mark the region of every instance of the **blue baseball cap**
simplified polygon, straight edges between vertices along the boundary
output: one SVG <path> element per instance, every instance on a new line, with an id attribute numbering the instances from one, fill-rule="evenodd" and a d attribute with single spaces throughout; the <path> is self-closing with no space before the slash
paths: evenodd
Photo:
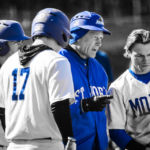
<path id="1" fill-rule="evenodd" d="M 19 22 L 12 20 L 0 20 L 0 56 L 5 56 L 10 50 L 9 46 L 7 42 L 10 41 L 18 41 L 27 40 L 31 38 L 25 35 L 22 27 Z"/>
<path id="2" fill-rule="evenodd" d="M 16 41 L 27 40 L 31 38 L 25 35 L 22 27 L 19 22 L 12 20 L 0 20 L 0 40 L 12 41 Z"/>
<path id="3" fill-rule="evenodd" d="M 109 30 L 107 30 L 104 26 L 104 21 L 102 17 L 103 16 L 101 16 L 98 14 L 94 12 L 84 11 L 82 12 L 81 12 L 77 14 L 73 17 L 72 17 L 70 25 L 70 30 L 73 31 L 77 28 L 88 29 L 86 30 L 102 31 L 105 33 L 103 34 L 109 34 L 109 35 L 111 34 Z"/>

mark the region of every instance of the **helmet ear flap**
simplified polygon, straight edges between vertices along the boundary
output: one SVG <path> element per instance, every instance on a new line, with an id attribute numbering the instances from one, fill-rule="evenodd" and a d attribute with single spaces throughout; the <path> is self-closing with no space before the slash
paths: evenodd
<path id="1" fill-rule="evenodd" d="M 7 41 L 0 41 L 0 56 L 5 56 L 10 50 L 10 48 Z"/>

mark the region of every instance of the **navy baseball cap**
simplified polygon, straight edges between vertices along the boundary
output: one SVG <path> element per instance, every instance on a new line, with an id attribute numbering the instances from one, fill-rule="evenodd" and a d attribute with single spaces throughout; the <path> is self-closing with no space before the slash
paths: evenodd
<path id="1" fill-rule="evenodd" d="M 16 21 L 12 20 L 0 20 L 0 40 L 12 41 L 16 41 L 27 40 L 31 38 L 29 37 L 24 34 L 24 33 L 23 29 L 20 23 Z"/>
<path id="2" fill-rule="evenodd" d="M 70 25 L 70 30 L 73 31 L 77 28 L 88 29 L 86 30 L 102 31 L 106 34 L 110 34 L 109 35 L 111 34 L 109 30 L 107 30 L 104 26 L 104 21 L 102 17 L 103 16 L 101 16 L 98 14 L 94 12 L 84 11 L 82 12 L 81 12 L 77 14 L 73 17 L 72 17 Z"/>
<path id="3" fill-rule="evenodd" d="M 20 23 L 16 21 L 12 20 L 0 20 L 0 56 L 3 56 L 7 54 L 10 50 L 10 49 L 7 42 L 10 41 L 18 41 L 18 42 L 23 40 L 27 40 L 31 38 L 25 35 L 22 27 Z"/>

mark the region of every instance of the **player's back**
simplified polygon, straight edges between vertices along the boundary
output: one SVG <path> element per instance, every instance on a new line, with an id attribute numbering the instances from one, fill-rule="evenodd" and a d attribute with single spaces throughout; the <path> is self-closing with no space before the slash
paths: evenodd
<path id="1" fill-rule="evenodd" d="M 57 88 L 59 87 L 55 87 L 55 76 L 57 76 L 58 71 L 61 66 L 65 65 L 66 59 L 58 54 L 51 50 L 44 50 L 38 54 L 24 66 L 20 65 L 19 57 L 18 52 L 11 56 L 2 67 L 2 78 L 1 82 L 4 95 L 4 104 L 6 111 L 6 135 L 7 139 L 30 139 L 45 138 L 50 137 L 54 139 L 61 139 L 59 131 L 54 120 L 53 116 L 51 112 L 50 103 L 54 102 L 61 98 L 62 100 L 61 93 L 58 97 Z M 61 78 L 60 81 L 61 83 Z"/>

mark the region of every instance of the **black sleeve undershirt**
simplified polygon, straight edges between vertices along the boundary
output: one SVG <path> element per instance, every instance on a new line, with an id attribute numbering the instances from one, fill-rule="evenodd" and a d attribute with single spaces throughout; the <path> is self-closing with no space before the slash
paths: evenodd
<path id="1" fill-rule="evenodd" d="M 5 109 L 4 108 L 0 108 L 0 118 L 2 125 L 2 126 L 5 132 Z"/>
<path id="2" fill-rule="evenodd" d="M 67 138 L 69 137 L 73 137 L 72 125 L 71 121 L 70 110 L 69 103 L 69 99 L 67 99 L 65 100 L 56 102 L 51 105 L 52 112 L 54 116 L 54 118 L 57 124 L 63 139 L 64 144 L 68 143 L 67 142 Z"/>

